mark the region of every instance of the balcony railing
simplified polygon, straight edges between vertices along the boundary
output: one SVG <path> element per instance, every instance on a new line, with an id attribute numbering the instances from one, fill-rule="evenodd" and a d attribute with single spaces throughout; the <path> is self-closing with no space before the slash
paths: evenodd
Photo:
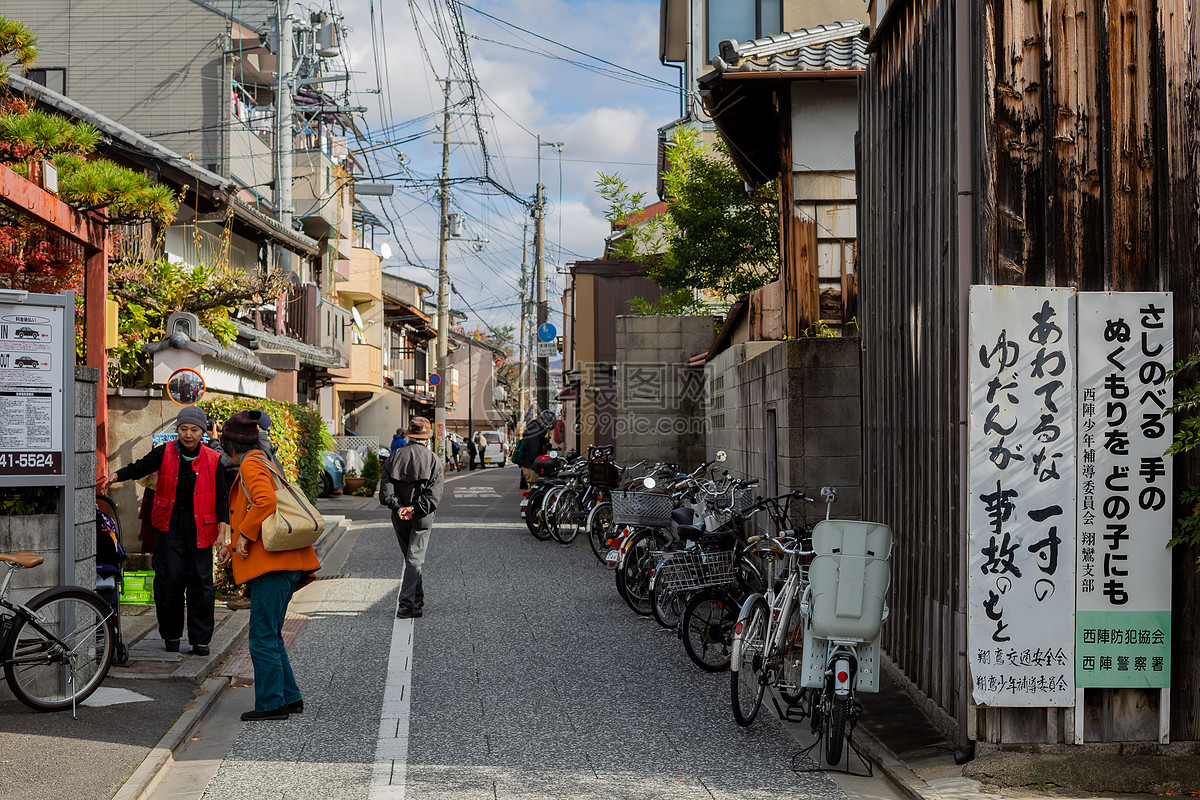
<path id="1" fill-rule="evenodd" d="M 335 383 L 342 385 L 342 389 L 352 389 L 356 391 L 377 392 L 382 391 L 382 352 L 377 346 L 366 344 L 351 344 L 349 355 L 349 365 L 348 369 L 331 370 Z"/>

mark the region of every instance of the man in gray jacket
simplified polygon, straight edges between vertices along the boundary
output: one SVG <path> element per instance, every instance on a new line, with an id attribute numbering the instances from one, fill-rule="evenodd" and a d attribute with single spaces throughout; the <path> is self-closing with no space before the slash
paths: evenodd
<path id="1" fill-rule="evenodd" d="M 380 503 L 392 509 L 391 521 L 406 561 L 404 574 L 398 598 L 397 618 L 422 617 L 424 601 L 422 571 L 435 512 L 442 499 L 444 484 L 443 468 L 440 459 L 428 446 L 434 432 L 427 418 L 418 416 L 412 419 L 405 434 L 410 446 L 394 450 L 383 465 L 380 489 Z"/>

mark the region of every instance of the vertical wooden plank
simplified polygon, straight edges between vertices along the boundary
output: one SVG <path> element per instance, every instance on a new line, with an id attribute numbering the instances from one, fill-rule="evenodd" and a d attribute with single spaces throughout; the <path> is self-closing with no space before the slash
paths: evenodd
<path id="1" fill-rule="evenodd" d="M 1111 288 L 1116 291 L 1141 291 L 1157 289 L 1158 243 L 1155 175 L 1156 149 L 1152 87 L 1152 22 L 1154 18 L 1154 0 L 1109 0 L 1108 48 L 1109 52 L 1108 89 L 1110 104 L 1111 203 L 1112 209 L 1110 244 L 1112 255 Z"/>

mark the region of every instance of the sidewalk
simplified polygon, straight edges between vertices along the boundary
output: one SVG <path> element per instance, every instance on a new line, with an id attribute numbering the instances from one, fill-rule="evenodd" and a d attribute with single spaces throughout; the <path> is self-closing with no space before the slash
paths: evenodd
<path id="1" fill-rule="evenodd" d="M 153 606 L 121 606 L 122 635 L 130 650 L 130 664 L 112 668 L 105 682 L 79 709 L 77 719 L 68 712 L 38 714 L 20 703 L 0 680 L 0 799 L 57 800 L 67 797 L 83 800 L 130 800 L 141 797 L 158 772 L 229 683 L 229 677 L 209 677 L 231 664 L 243 671 L 248 610 L 217 603 L 217 623 L 208 657 L 166 652 L 157 633 Z M 318 555 L 324 557 L 338 542 L 350 523 L 322 500 L 322 512 L 326 517 L 326 531 L 317 544 Z"/>
<path id="2" fill-rule="evenodd" d="M 885 668 L 879 695 L 862 695 L 864 713 L 853 740 L 896 787 L 913 800 L 952 800 L 998 794 L 1013 798 L 1108 798 L 1138 795 L 1195 795 L 1200 789 L 1200 750 L 1191 742 L 1160 747 L 1153 743 L 1092 744 L 1084 747 L 1040 745 L 1000 747 L 977 742 L 973 761 L 955 765 L 955 745 L 927 720 L 915 702 Z"/>

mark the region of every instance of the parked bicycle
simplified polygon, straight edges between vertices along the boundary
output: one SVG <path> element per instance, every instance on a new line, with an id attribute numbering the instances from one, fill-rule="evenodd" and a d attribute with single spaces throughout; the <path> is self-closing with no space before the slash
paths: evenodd
<path id="1" fill-rule="evenodd" d="M 0 658 L 9 688 L 21 702 L 38 711 L 73 710 L 99 687 L 106 677 L 113 659 L 116 636 L 113 610 L 95 591 L 75 586 L 61 586 L 45 590 L 23 605 L 9 599 L 9 586 L 17 569 L 33 569 L 44 562 L 43 557 L 24 551 L 10 554 L 0 554 L 0 563 L 8 567 L 0 587 Z"/>

